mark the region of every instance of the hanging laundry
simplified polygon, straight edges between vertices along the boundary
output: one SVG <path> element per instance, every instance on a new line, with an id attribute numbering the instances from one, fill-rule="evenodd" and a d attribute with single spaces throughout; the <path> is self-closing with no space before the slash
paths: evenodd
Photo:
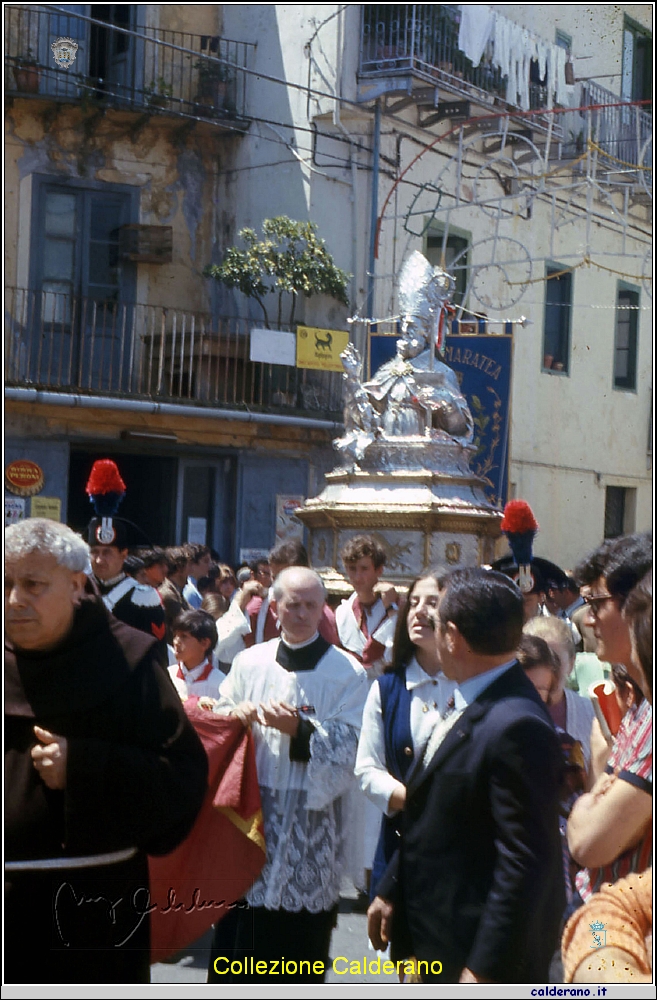
<path id="1" fill-rule="evenodd" d="M 571 105 L 574 86 L 566 84 L 565 66 L 566 68 L 567 53 L 565 49 L 559 46 L 555 46 L 556 52 L 556 77 L 555 96 L 556 102 L 562 106 L 566 107 Z"/>
<path id="2" fill-rule="evenodd" d="M 472 63 L 474 68 L 478 66 L 486 46 L 494 30 L 495 14 L 489 6 L 478 4 L 461 4 L 460 8 L 461 18 L 458 40 L 458 47 Z"/>

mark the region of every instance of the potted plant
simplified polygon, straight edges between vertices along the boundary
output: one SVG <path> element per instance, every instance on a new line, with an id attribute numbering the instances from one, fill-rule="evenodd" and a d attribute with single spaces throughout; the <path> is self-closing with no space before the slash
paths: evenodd
<path id="1" fill-rule="evenodd" d="M 207 57 L 196 61 L 193 66 L 198 72 L 198 90 L 195 101 L 201 106 L 221 109 L 225 107 L 230 72 L 227 66 L 218 59 Z"/>
<path id="2" fill-rule="evenodd" d="M 230 288 L 235 288 L 256 301 L 262 309 L 265 326 L 270 329 L 270 320 L 265 301 L 267 295 L 275 296 L 277 301 L 277 326 L 282 327 L 283 294 L 287 293 L 291 299 L 288 327 L 293 330 L 298 296 L 328 295 L 345 305 L 349 304 L 347 290 L 350 276 L 336 266 L 324 242 L 317 234 L 317 226 L 311 222 L 299 222 L 283 216 L 263 220 L 262 228 L 263 238 L 259 240 L 255 231 L 247 227 L 237 234 L 246 245 L 245 249 L 230 247 L 225 251 L 222 263 L 207 266 L 204 273 Z"/>
<path id="3" fill-rule="evenodd" d="M 33 55 L 31 48 L 28 48 L 27 55 L 17 57 L 13 70 L 17 88 L 19 92 L 26 93 L 35 94 L 39 92 L 40 73 L 37 62 Z"/>
<path id="4" fill-rule="evenodd" d="M 149 108 L 161 108 L 166 107 L 173 93 L 173 89 L 172 84 L 165 82 L 167 81 L 161 76 L 152 81 L 145 89 L 146 98 Z"/>

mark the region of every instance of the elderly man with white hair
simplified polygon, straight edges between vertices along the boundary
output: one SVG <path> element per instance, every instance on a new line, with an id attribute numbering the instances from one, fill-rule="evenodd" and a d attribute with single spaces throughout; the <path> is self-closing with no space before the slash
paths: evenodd
<path id="1" fill-rule="evenodd" d="M 349 830 L 348 799 L 354 784 L 353 774 L 362 715 L 368 687 L 365 672 L 355 658 L 329 644 L 318 632 L 326 595 L 321 578 L 309 568 L 293 567 L 283 570 L 274 581 L 273 595 L 282 635 L 238 654 L 220 689 L 219 712 L 234 715 L 253 728 L 268 861 L 247 895 L 248 908 L 238 907 L 217 925 L 211 954 L 209 982 L 250 982 L 262 980 L 254 971 L 256 962 L 276 963 L 279 981 L 303 983 L 323 982 L 332 930 L 336 920 L 341 878 L 345 868 Z"/>
<path id="2" fill-rule="evenodd" d="M 90 983 L 149 983 L 149 914 L 151 905 L 146 854 L 168 854 L 186 837 L 201 806 L 207 786 L 207 762 L 203 747 L 183 712 L 179 697 L 154 655 L 155 639 L 112 618 L 99 598 L 85 591 L 89 546 L 63 524 L 43 519 L 29 519 L 7 529 L 5 536 L 5 617 L 7 638 L 5 664 L 5 885 L 5 982 Z"/>

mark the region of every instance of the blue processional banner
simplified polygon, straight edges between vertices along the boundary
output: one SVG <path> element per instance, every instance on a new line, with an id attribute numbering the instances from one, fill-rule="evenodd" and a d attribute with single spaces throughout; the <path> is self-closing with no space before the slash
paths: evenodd
<path id="1" fill-rule="evenodd" d="M 471 463 L 472 470 L 488 484 L 486 492 L 490 501 L 502 508 L 506 504 L 508 493 L 509 444 L 512 360 L 512 333 L 498 334 L 472 334 L 450 332 L 447 336 L 444 354 L 446 362 L 453 368 L 472 412 L 475 428 L 474 444 L 477 449 Z M 372 376 L 379 367 L 395 355 L 397 335 L 380 335 L 372 333 L 370 337 L 369 370 Z"/>

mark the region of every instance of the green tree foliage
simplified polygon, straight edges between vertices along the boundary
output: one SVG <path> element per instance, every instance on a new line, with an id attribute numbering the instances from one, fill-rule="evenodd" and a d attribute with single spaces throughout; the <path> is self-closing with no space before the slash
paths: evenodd
<path id="1" fill-rule="evenodd" d="M 253 229 L 244 228 L 238 234 L 246 249 L 231 247 L 226 250 L 222 263 L 208 266 L 204 272 L 230 288 L 236 288 L 248 297 L 256 300 L 262 308 L 266 327 L 271 327 L 265 301 L 267 295 L 278 294 L 278 324 L 281 324 L 282 297 L 285 292 L 292 294 L 292 301 L 289 324 L 293 324 L 297 298 L 301 294 L 308 298 L 318 294 L 325 294 L 348 306 L 347 287 L 351 276 L 337 267 L 322 238 L 318 237 L 315 223 L 294 221 L 285 216 L 263 220 L 261 240 Z"/>

